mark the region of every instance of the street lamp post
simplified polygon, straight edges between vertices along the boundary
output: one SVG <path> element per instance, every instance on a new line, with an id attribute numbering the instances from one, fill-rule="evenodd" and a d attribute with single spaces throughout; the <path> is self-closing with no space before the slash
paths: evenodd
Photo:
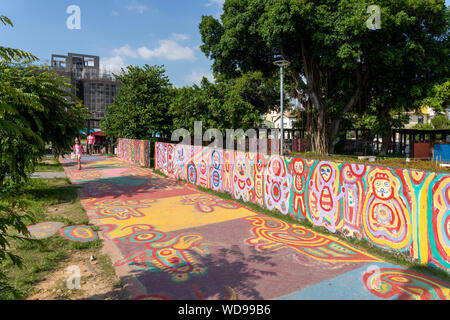
<path id="1" fill-rule="evenodd" d="M 274 65 L 280 67 L 280 101 L 281 123 L 280 127 L 281 131 L 281 138 L 280 143 L 281 141 L 280 152 L 281 156 L 285 155 L 284 154 L 284 83 L 283 85 L 284 80 L 284 76 L 283 71 L 284 71 L 284 67 L 289 65 L 290 63 L 289 61 L 285 60 L 276 60 L 278 61 L 274 61 Z"/>

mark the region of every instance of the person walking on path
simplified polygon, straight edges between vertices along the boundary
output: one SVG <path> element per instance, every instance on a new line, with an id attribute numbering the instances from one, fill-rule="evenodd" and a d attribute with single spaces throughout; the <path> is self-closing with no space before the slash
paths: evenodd
<path id="1" fill-rule="evenodd" d="M 75 140 L 75 145 L 73 146 L 73 150 L 75 154 L 76 159 L 77 159 L 78 166 L 78 170 L 81 170 L 81 159 L 83 152 L 84 152 L 83 147 L 79 139 L 77 137 Z"/>
<path id="2" fill-rule="evenodd" d="M 88 152 L 91 156 L 94 152 L 94 149 L 95 137 L 93 133 L 91 132 L 89 136 L 87 137 L 88 143 Z"/>

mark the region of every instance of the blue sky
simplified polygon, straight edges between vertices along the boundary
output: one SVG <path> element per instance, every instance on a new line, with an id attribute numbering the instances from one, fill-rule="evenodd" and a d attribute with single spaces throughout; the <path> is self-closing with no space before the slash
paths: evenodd
<path id="1" fill-rule="evenodd" d="M 15 0 L 13 1 L 1 1 L 0 14 L 8 17 L 14 22 L 14 28 L 0 27 L 0 37 L 2 46 L 24 49 L 36 55 L 42 62 L 49 61 L 52 53 L 65 55 L 69 52 L 99 55 L 102 67 L 117 72 L 124 65 L 163 64 L 172 83 L 177 86 L 189 85 L 199 82 L 203 75 L 212 78 L 211 63 L 200 50 L 201 38 L 198 28 L 202 15 L 220 16 L 223 0 L 56 0 Z M 65 24 L 70 14 L 65 12 L 70 5 L 78 5 L 81 10 L 81 30 L 69 30 Z"/>
<path id="2" fill-rule="evenodd" d="M 172 83 L 177 86 L 189 85 L 199 82 L 204 75 L 212 79 L 211 62 L 200 50 L 201 40 L 198 28 L 202 15 L 212 15 L 219 18 L 224 0 L 41 0 L 37 1 L 27 0 L 1 1 L 0 14 L 9 17 L 14 23 L 14 28 L 0 27 L 0 39 L 3 46 L 23 49 L 33 53 L 44 62 L 50 60 L 52 54 L 82 53 L 101 56 L 101 67 L 117 73 L 125 65 L 163 64 Z M 81 10 L 81 30 L 69 30 L 65 24 L 70 14 L 65 12 L 70 5 L 78 5 Z M 450 0 L 446 0 L 446 4 L 450 5 Z"/>

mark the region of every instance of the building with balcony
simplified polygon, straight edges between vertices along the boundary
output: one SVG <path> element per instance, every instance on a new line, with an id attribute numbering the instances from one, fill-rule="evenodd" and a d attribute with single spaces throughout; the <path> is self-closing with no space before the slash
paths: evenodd
<path id="1" fill-rule="evenodd" d="M 109 72 L 103 72 L 100 68 L 100 60 L 99 56 L 95 56 L 83 54 L 69 53 L 65 55 L 52 54 L 51 60 L 50 69 L 67 78 L 75 88 L 71 93 L 81 99 L 91 113 L 91 117 L 86 125 L 88 129 L 100 129 L 100 124 L 105 116 L 107 108 L 112 104 L 114 96 L 116 95 L 120 87 L 120 82 L 113 77 Z"/>

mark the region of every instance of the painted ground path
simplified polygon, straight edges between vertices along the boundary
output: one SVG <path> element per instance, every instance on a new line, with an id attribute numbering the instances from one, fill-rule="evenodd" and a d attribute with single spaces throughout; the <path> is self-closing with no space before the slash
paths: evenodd
<path id="1" fill-rule="evenodd" d="M 450 299 L 450 284 L 382 261 L 335 238 L 318 234 L 309 229 L 264 216 L 232 202 L 199 191 L 194 187 L 155 175 L 148 169 L 131 166 L 114 158 L 98 157 L 83 157 L 83 170 L 77 170 L 74 160 L 60 159 L 68 176 L 73 183 L 81 185 L 80 197 L 92 223 L 101 228 L 100 235 L 119 275 L 122 277 L 134 299 L 184 299 L 188 300 L 211 299 L 440 299 Z"/>

